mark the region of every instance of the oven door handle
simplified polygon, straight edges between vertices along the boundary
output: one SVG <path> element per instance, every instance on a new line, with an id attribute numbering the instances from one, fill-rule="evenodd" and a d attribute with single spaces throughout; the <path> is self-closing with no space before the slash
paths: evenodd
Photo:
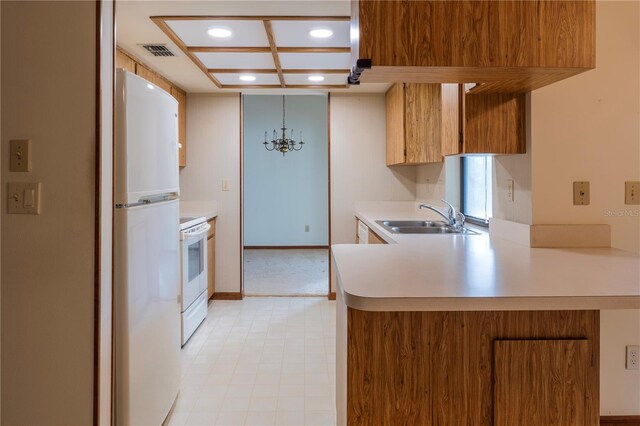
<path id="1" fill-rule="evenodd" d="M 183 233 L 185 241 L 186 240 L 191 240 L 198 239 L 202 238 L 203 235 L 208 233 L 208 232 L 211 228 L 211 224 L 207 224 L 201 228 L 198 232 L 192 233 Z"/>

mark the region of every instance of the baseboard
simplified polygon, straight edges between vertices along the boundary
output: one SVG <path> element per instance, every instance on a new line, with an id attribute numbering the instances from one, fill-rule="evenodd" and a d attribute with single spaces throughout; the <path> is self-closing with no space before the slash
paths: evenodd
<path id="1" fill-rule="evenodd" d="M 213 294 L 212 299 L 215 300 L 242 300 L 243 298 L 241 293 L 239 292 L 217 292 Z"/>
<path id="2" fill-rule="evenodd" d="M 310 245 L 306 246 L 244 246 L 244 250 L 268 250 L 270 249 L 277 250 L 304 249 L 327 249 L 330 247 L 327 245 Z"/>
<path id="3" fill-rule="evenodd" d="M 336 293 L 334 292 L 330 292 L 328 295 L 328 300 L 336 300 Z"/>
<path id="4" fill-rule="evenodd" d="M 600 416 L 600 426 L 614 426 L 618 425 L 635 426 L 640 426 L 640 415 L 631 415 L 627 416 Z"/>

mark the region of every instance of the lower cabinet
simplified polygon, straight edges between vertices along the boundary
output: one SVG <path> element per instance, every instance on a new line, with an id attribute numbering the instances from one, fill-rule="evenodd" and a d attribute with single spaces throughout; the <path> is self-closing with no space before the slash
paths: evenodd
<path id="1" fill-rule="evenodd" d="M 345 398 L 338 399 L 338 424 L 359 425 L 418 425 L 529 426 L 599 426 L 599 311 L 499 311 L 477 312 L 383 312 L 363 311 L 344 306 L 339 300 L 338 308 L 347 312 L 338 319 L 338 329 L 345 332 L 346 358 L 338 357 L 338 391 L 346 391 Z"/>
<path id="2" fill-rule="evenodd" d="M 212 298 L 215 292 L 215 231 L 216 219 L 214 218 L 208 222 L 211 226 L 207 239 L 207 256 L 208 290 L 208 299 Z"/>
<path id="3" fill-rule="evenodd" d="M 527 419 L 526 424 L 533 426 L 562 425 L 590 425 L 588 390 L 588 375 L 590 364 L 590 353 L 589 342 L 585 339 L 565 340 L 494 340 L 494 426 L 507 426 L 522 424 L 522 419 Z"/>
<path id="4" fill-rule="evenodd" d="M 374 232 L 370 229 L 369 228 L 368 237 L 368 244 L 387 244 L 386 241 L 385 241 Z"/>

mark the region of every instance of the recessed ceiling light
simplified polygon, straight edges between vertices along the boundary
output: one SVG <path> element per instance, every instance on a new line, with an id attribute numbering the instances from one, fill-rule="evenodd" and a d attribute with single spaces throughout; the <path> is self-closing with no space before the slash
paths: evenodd
<path id="1" fill-rule="evenodd" d="M 309 32 L 309 35 L 316 38 L 327 38 L 332 36 L 334 32 L 328 29 L 314 29 Z"/>
<path id="2" fill-rule="evenodd" d="M 248 82 L 251 82 L 256 80 L 256 77 L 252 75 L 241 75 L 239 78 L 240 80 Z"/>
<path id="3" fill-rule="evenodd" d="M 231 36 L 231 31 L 227 29 L 219 28 L 212 28 L 207 31 L 208 34 L 213 37 L 220 38 L 226 38 Z"/>
<path id="4" fill-rule="evenodd" d="M 155 87 L 151 84 L 147 84 L 146 87 L 149 89 L 153 90 L 154 88 Z"/>
<path id="5" fill-rule="evenodd" d="M 312 82 L 320 82 L 325 80 L 324 76 L 318 75 L 312 75 L 308 77 L 308 80 Z"/>

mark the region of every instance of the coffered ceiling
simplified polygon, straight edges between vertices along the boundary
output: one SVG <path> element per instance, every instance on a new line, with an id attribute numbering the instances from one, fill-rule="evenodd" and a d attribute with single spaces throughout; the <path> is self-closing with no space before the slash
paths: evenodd
<path id="1" fill-rule="evenodd" d="M 343 18 L 350 15 L 350 0 L 200 0 L 196 1 L 182 0 L 116 0 L 116 29 L 117 45 L 138 60 L 190 93 L 242 92 L 247 93 L 335 93 L 384 92 L 390 85 L 366 83 L 356 86 L 345 87 L 348 51 L 349 33 L 344 30 L 349 25 Z M 189 47 L 239 47 L 260 50 L 253 52 L 249 51 L 185 52 L 180 46 Z M 269 20 L 286 88 L 282 88 L 264 21 Z M 164 44 L 176 55 L 171 57 L 156 57 L 143 48 L 142 44 Z M 310 25 L 332 29 L 333 37 L 317 40 L 309 37 L 308 30 Z M 232 34 L 230 38 L 214 38 L 207 34 L 211 24 L 225 25 Z M 339 48 L 345 51 L 313 52 L 287 52 L 288 48 Z M 323 82 L 310 82 L 308 71 L 325 70 Z M 245 71 L 254 71 L 255 80 L 251 82 L 240 80 Z M 162 25 L 175 34 L 174 40 L 162 29 Z M 164 17 L 160 26 L 151 17 Z M 212 76 L 207 69 L 218 70 Z M 220 87 L 213 82 L 212 77 L 220 83 Z M 340 17 L 328 21 L 325 17 Z M 203 71 L 198 62 L 208 71 Z M 241 68 L 242 73 L 233 71 Z"/>
<path id="2" fill-rule="evenodd" d="M 295 88 L 299 89 L 318 88 L 345 88 L 351 60 L 349 35 L 351 19 L 347 16 L 177 16 L 154 16 L 150 18 L 211 81 L 217 88 L 251 88 L 270 89 Z"/>

